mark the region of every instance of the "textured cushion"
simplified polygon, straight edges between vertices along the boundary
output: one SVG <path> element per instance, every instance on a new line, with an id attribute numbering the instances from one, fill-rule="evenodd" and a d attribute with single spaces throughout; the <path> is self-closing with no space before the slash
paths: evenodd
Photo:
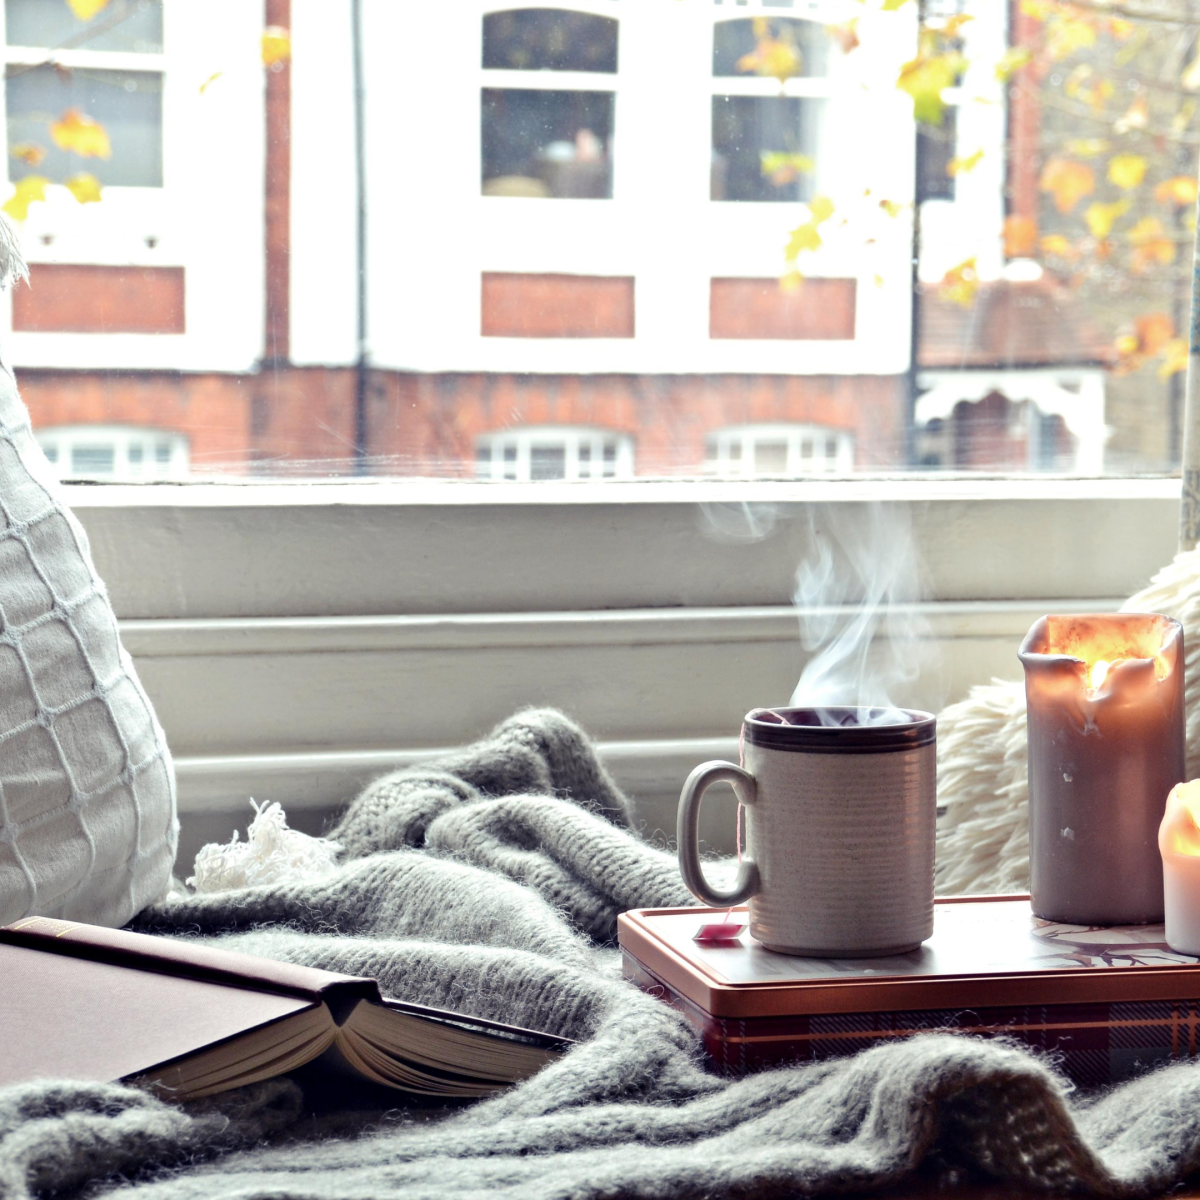
<path id="1" fill-rule="evenodd" d="M 34 913 L 119 927 L 165 892 L 174 861 L 178 832 L 173 771 L 164 736 L 119 637 L 114 612 L 93 565 L 85 532 L 63 501 L 55 477 L 35 438 L 10 371 L 0 366 L 0 925 Z"/>

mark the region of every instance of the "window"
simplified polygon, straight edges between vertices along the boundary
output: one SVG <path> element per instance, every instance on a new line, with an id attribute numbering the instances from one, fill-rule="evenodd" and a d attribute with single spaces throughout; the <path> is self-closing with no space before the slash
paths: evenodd
<path id="1" fill-rule="evenodd" d="M 830 38 L 823 25 L 814 20 L 781 17 L 769 19 L 765 30 L 773 39 L 782 43 L 796 55 L 800 76 L 821 76 L 827 74 L 830 49 Z M 754 53 L 760 38 L 753 19 L 719 20 L 714 26 L 712 73 L 715 77 L 745 77 L 746 67 L 738 65 Z"/>
<path id="2" fill-rule="evenodd" d="M 476 448 L 476 465 L 478 478 L 517 481 L 584 480 L 622 479 L 633 476 L 634 448 L 632 438 L 627 435 L 600 430 L 541 427 L 511 430 L 484 435 Z"/>
<path id="3" fill-rule="evenodd" d="M 113 480 L 150 480 L 185 479 L 189 473 L 189 448 L 185 438 L 151 429 L 97 425 L 75 425 L 37 429 L 37 439 L 62 479 Z"/>
<path id="4" fill-rule="evenodd" d="M 538 8 L 487 14 L 483 21 L 483 62 L 485 83 L 481 91 L 482 185 L 483 195 L 536 198 L 608 198 L 612 196 L 611 148 L 614 134 L 615 93 L 610 90 L 568 89 L 532 83 L 531 75 L 513 75 L 524 83 L 513 86 L 488 86 L 502 78 L 497 72 L 569 72 L 604 75 L 617 72 L 618 24 L 614 19 L 556 9 Z"/>
<path id="5" fill-rule="evenodd" d="M 5 0 L 7 54 L 6 97 L 9 178 L 14 180 L 34 175 L 62 181 L 85 173 L 110 186 L 161 187 L 163 180 L 163 74 L 156 70 L 105 68 L 106 56 L 135 55 L 152 59 L 162 54 L 163 20 L 161 0 L 123 0 L 110 12 L 80 27 L 66 6 L 33 0 Z M 102 141 L 92 144 L 84 140 L 100 126 Z M 53 64 L 45 63 L 45 47 L 54 47 Z"/>
<path id="6" fill-rule="evenodd" d="M 773 425 L 765 424 L 720 430 L 710 435 L 706 443 L 705 468 L 709 473 L 724 477 L 796 478 L 819 475 L 842 475 L 851 472 L 854 464 L 854 439 L 847 431 L 807 425 Z"/>

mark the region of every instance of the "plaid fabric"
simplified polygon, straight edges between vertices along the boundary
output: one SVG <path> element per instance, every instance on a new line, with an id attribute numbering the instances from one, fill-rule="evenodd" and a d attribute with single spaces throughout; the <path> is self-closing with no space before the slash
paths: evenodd
<path id="1" fill-rule="evenodd" d="M 1048 1055 L 1069 1078 L 1081 1086 L 1099 1086 L 1126 1079 L 1162 1062 L 1196 1056 L 1200 1018 L 1200 1000 L 996 1007 L 736 1019 L 715 1018 L 681 995 L 626 952 L 622 952 L 625 976 L 682 1012 L 700 1033 L 707 1053 L 724 1074 L 736 1076 L 767 1068 L 848 1055 L 883 1042 L 919 1032 L 948 1031 L 1012 1039 Z"/>
<path id="2" fill-rule="evenodd" d="M 37 913 L 118 927 L 164 893 L 173 865 L 178 834 L 173 770 L 163 733 L 118 636 L 116 617 L 93 566 L 85 532 L 60 498 L 57 482 L 33 434 L 10 372 L 0 366 L 0 925 Z"/>

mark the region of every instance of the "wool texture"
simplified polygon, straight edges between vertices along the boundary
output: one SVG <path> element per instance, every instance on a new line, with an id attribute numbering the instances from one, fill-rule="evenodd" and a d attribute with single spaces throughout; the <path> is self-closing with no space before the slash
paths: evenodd
<path id="1" fill-rule="evenodd" d="M 974 688 L 966 699 L 945 709 L 938 717 L 938 802 L 942 811 L 937 832 L 937 886 L 940 894 L 976 894 L 1029 891 L 1028 795 L 1026 701 L 1023 681 L 994 681 Z M 1158 613 L 1179 620 L 1184 634 L 1187 779 L 1200 777 L 1200 548 L 1182 553 L 1155 575 L 1151 583 L 1121 606 L 1123 612 Z"/>
<path id="2" fill-rule="evenodd" d="M 579 1042 L 561 1059 L 515 1088 L 468 1106 L 421 1107 L 397 1093 L 390 1106 L 329 1113 L 316 1081 L 277 1080 L 191 1104 L 171 1105 L 128 1086 L 48 1081 L 0 1091 L 0 1199 L 9 1200 L 80 1194 L 170 1200 L 269 1197 L 291 1200 L 385 1200 L 447 1196 L 532 1198 L 758 1196 L 865 1190 L 897 1182 L 923 1164 L 941 1178 L 986 1177 L 1055 1191 L 1081 1187 L 1115 1197 L 1151 1195 L 1200 1168 L 1200 1065 L 1175 1065 L 1097 1097 L 1077 1098 L 1051 1064 L 1003 1041 L 934 1033 L 870 1049 L 854 1057 L 769 1071 L 731 1082 L 706 1067 L 696 1036 L 676 1010 L 620 980 L 611 935 L 616 912 L 631 905 L 681 905 L 689 902 L 669 854 L 635 837 L 628 804 L 603 771 L 582 732 L 558 713 L 529 711 L 502 725 L 491 737 L 433 767 L 402 771 L 369 787 L 330 834 L 344 849 L 335 870 L 307 882 L 281 882 L 170 899 L 142 913 L 135 927 L 171 936 L 194 937 L 243 951 L 377 978 L 387 995 L 559 1033 Z"/>

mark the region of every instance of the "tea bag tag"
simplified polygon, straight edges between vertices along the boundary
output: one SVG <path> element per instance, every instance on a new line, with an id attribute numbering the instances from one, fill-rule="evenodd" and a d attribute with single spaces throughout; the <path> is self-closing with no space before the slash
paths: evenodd
<path id="1" fill-rule="evenodd" d="M 734 920 L 732 907 L 724 915 L 720 921 L 702 924 L 692 940 L 703 943 L 725 943 L 737 941 L 746 927 L 746 922 Z"/>

